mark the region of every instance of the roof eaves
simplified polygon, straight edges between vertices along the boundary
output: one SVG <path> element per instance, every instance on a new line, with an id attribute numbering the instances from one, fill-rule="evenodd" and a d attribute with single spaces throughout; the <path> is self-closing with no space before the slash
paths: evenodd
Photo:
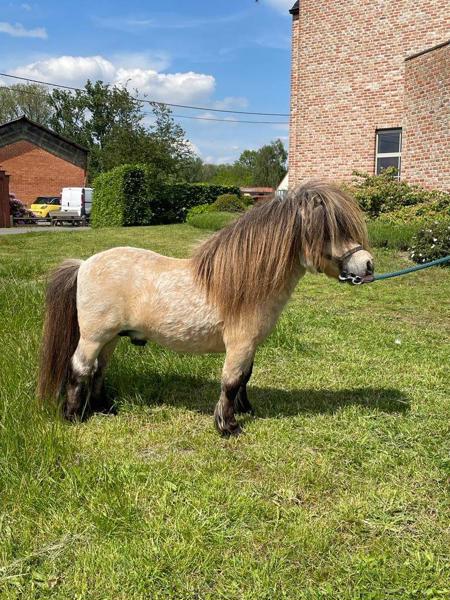
<path id="1" fill-rule="evenodd" d="M 23 115 L 22 116 L 7 122 L 0 124 L 0 129 L 7 126 L 11 125 L 15 123 L 24 122 L 28 123 L 53 136 L 56 138 L 58 138 L 64 142 L 81 150 L 88 153 L 88 149 L 85 147 L 60 134 L 57 133 L 45 126 L 28 118 L 27 116 Z"/>
<path id="2" fill-rule="evenodd" d="M 295 15 L 299 14 L 299 0 L 297 0 L 291 9 L 289 10 L 290 14 Z"/>

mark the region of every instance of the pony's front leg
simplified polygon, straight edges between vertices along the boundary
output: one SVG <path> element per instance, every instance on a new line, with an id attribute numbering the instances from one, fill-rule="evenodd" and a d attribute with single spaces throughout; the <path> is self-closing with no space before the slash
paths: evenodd
<path id="1" fill-rule="evenodd" d="M 219 432 L 225 436 L 241 434 L 241 428 L 237 422 L 235 416 L 235 401 L 238 393 L 243 386 L 245 386 L 250 376 L 253 362 L 254 352 L 254 347 L 242 346 L 239 347 L 227 345 L 226 357 L 222 374 L 221 393 L 219 400 L 215 408 L 214 414 L 216 426 Z"/>
<path id="2" fill-rule="evenodd" d="M 245 413 L 254 414 L 254 410 L 248 398 L 247 391 L 247 384 L 252 374 L 253 366 L 253 361 L 248 372 L 245 376 L 236 396 L 234 403 L 234 407 L 235 413 L 239 413 L 243 414 Z"/>
<path id="3" fill-rule="evenodd" d="M 104 382 L 106 369 L 111 357 L 118 342 L 119 338 L 115 337 L 102 348 L 97 360 L 97 368 L 93 376 L 90 403 L 90 409 L 94 412 L 105 412 L 109 413 L 114 412 L 114 403 L 107 395 Z"/>

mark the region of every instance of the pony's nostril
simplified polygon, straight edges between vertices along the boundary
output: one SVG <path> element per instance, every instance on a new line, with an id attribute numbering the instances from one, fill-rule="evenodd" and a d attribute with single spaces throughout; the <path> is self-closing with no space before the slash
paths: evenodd
<path id="1" fill-rule="evenodd" d="M 366 264 L 367 272 L 367 274 L 373 274 L 374 270 L 373 262 L 369 260 L 368 260 Z"/>

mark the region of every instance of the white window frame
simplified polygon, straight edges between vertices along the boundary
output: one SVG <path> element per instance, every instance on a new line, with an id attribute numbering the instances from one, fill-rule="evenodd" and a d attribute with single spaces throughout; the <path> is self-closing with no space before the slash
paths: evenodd
<path id="1" fill-rule="evenodd" d="M 398 173 L 396 178 L 400 180 L 401 172 L 401 166 L 402 144 L 402 128 L 398 127 L 396 128 L 382 129 L 376 130 L 375 151 L 375 175 L 378 175 L 378 159 L 381 158 L 398 157 Z M 399 134 L 399 151 L 394 153 L 378 153 L 379 141 L 379 134 L 390 132 L 393 132 L 398 130 Z"/>

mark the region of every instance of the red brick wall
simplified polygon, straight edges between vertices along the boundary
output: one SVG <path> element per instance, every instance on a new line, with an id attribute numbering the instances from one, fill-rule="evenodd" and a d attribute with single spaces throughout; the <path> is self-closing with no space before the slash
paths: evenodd
<path id="1" fill-rule="evenodd" d="M 38 195 L 60 195 L 62 187 L 83 187 L 85 182 L 85 173 L 83 169 L 54 155 L 39 147 L 27 141 L 20 141 L 0 148 L 0 167 L 10 174 L 10 191 L 29 206 Z"/>
<path id="2" fill-rule="evenodd" d="M 353 170 L 374 171 L 375 132 L 379 128 L 401 127 L 403 123 L 403 95 L 405 60 L 410 55 L 447 40 L 450 27 L 450 14 L 447 3 L 440 0 L 320 0 L 300 0 L 298 24 L 294 21 L 292 60 L 292 100 L 293 114 L 291 118 L 289 172 L 290 187 L 307 177 L 320 176 L 336 179 L 349 179 Z"/>
<path id="3" fill-rule="evenodd" d="M 450 43 L 407 60 L 405 64 L 405 141 L 402 152 L 402 174 L 405 179 L 414 183 L 445 190 L 450 190 Z"/>

